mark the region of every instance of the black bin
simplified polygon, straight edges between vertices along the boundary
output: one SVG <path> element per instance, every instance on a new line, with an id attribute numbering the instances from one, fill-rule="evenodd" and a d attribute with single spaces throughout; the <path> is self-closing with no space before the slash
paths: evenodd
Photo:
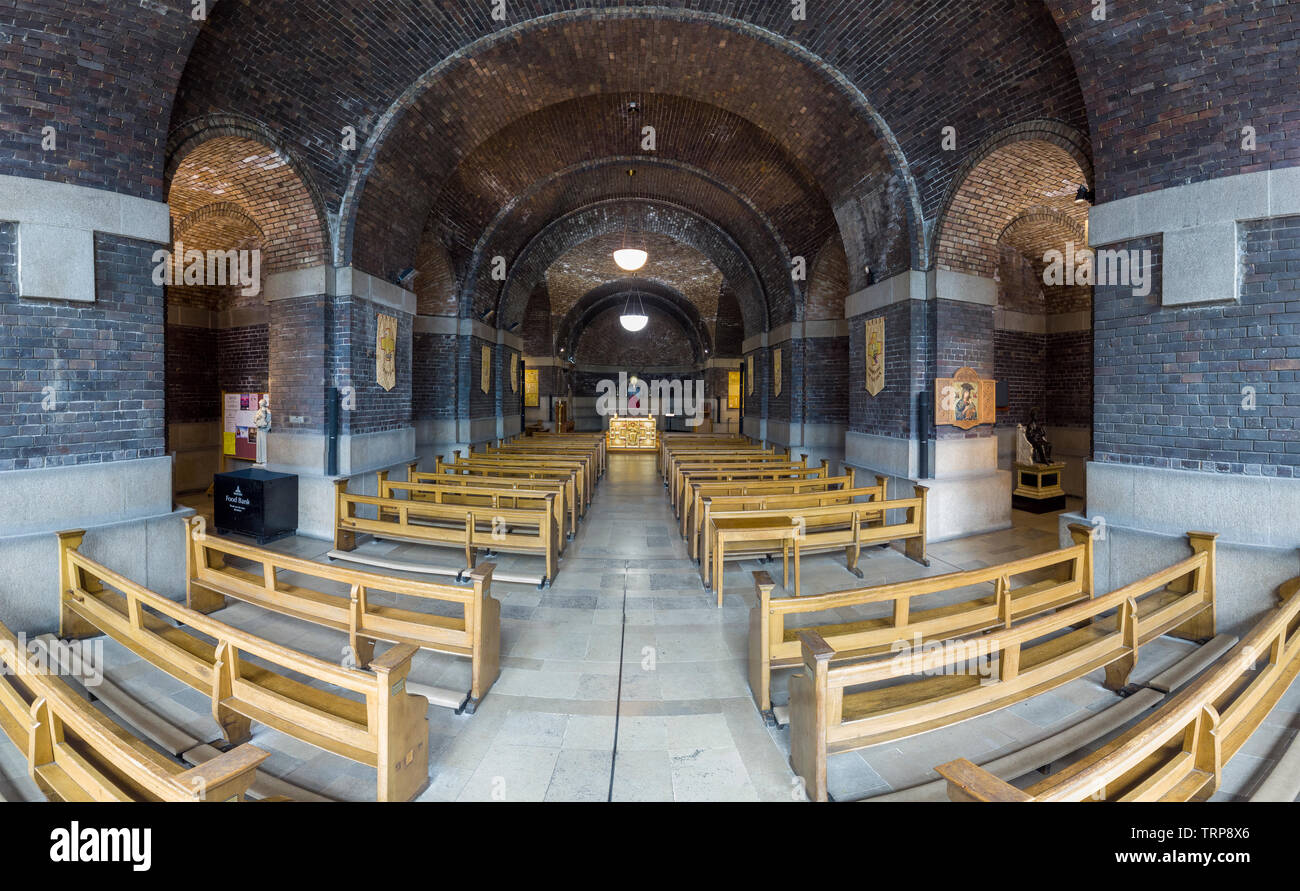
<path id="1" fill-rule="evenodd" d="M 234 532 L 253 536 L 260 545 L 296 533 L 298 513 L 298 475 L 274 472 L 259 468 L 249 468 L 214 475 L 214 524 L 219 535 Z"/>

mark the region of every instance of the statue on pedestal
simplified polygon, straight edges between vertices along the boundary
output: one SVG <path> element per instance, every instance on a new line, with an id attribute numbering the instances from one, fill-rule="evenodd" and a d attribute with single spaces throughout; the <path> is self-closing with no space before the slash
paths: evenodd
<path id="1" fill-rule="evenodd" d="M 1033 448 L 1033 464 L 1048 465 L 1052 464 L 1052 446 L 1047 437 L 1046 429 L 1038 419 L 1036 410 L 1031 410 L 1028 425 L 1026 429 L 1025 437 Z"/>
<path id="2" fill-rule="evenodd" d="M 270 430 L 272 425 L 272 414 L 269 408 L 269 397 L 263 396 L 260 401 L 258 410 L 253 419 L 253 425 L 257 429 L 256 450 L 256 459 L 255 466 L 265 467 L 267 462 L 267 434 Z"/>

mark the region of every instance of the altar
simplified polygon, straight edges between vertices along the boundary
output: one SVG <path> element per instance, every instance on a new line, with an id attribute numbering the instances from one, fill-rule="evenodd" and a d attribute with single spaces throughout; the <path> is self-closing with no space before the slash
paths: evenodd
<path id="1" fill-rule="evenodd" d="M 626 417 L 612 416 L 610 420 L 606 436 L 607 451 L 655 451 L 658 446 L 657 420 L 653 417 Z"/>

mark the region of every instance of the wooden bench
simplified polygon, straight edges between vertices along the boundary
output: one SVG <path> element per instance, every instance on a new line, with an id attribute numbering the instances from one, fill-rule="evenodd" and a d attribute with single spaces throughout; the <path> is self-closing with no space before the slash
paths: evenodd
<path id="1" fill-rule="evenodd" d="M 470 572 L 472 589 L 398 578 L 314 562 L 228 539 L 208 535 L 203 517 L 190 517 L 188 523 L 186 592 L 188 607 L 205 615 L 226 606 L 228 596 L 272 611 L 346 633 L 355 662 L 364 666 L 373 660 L 375 640 L 406 644 L 470 659 L 472 680 L 468 691 L 456 691 L 450 696 L 425 696 L 435 702 L 472 714 L 500 673 L 500 602 L 489 593 L 494 564 L 483 564 Z M 446 616 L 404 607 L 376 604 L 370 595 L 376 592 L 398 595 L 416 602 L 454 607 L 460 616 Z M 345 586 L 348 593 L 329 594 L 318 581 Z M 252 563 L 255 571 L 231 565 L 231 560 Z M 297 576 L 293 584 L 280 579 L 280 572 Z"/>
<path id="2" fill-rule="evenodd" d="M 876 544 L 903 541 L 905 555 L 923 565 L 930 565 L 926 553 L 926 517 L 927 487 L 916 485 L 914 498 L 801 507 L 777 507 L 763 510 L 713 511 L 711 505 L 705 507 L 702 554 L 700 564 L 704 587 L 715 586 L 721 604 L 724 565 L 727 555 L 720 531 L 724 524 L 744 521 L 752 526 L 753 534 L 741 537 L 744 546 L 729 551 L 731 559 L 744 559 L 773 552 L 772 542 L 763 536 L 763 528 L 792 526 L 798 529 L 798 549 L 805 554 L 845 550 L 847 570 L 862 578 L 858 565 L 862 548 Z M 890 512 L 901 514 L 902 519 L 890 522 Z"/>
<path id="3" fill-rule="evenodd" d="M 530 487 L 515 479 L 504 485 L 473 485 L 473 478 L 459 478 L 443 474 L 448 479 L 457 481 L 452 483 L 436 482 L 397 481 L 389 479 L 387 471 L 378 471 L 376 493 L 381 498 L 400 498 L 444 504 L 456 504 L 495 507 L 536 509 L 550 504 L 554 512 L 562 551 L 566 540 L 572 538 L 574 529 L 568 525 L 572 517 L 566 509 L 563 485 Z"/>
<path id="4" fill-rule="evenodd" d="M 691 483 L 707 481 L 819 479 L 830 477 L 828 463 L 824 460 L 818 468 L 808 468 L 801 462 L 781 461 L 740 464 L 729 464 L 710 463 L 680 465 L 675 469 L 670 499 L 676 515 L 680 517 L 683 501 Z"/>
<path id="5" fill-rule="evenodd" d="M 459 450 L 455 450 L 451 461 L 435 458 L 435 473 L 478 475 L 516 476 L 558 479 L 573 477 L 575 485 L 574 496 L 577 500 L 580 514 L 584 515 L 591 498 L 590 474 L 585 461 L 544 460 L 506 456 L 473 455 L 461 459 Z"/>
<path id="6" fill-rule="evenodd" d="M 607 457 L 604 437 L 592 435 L 562 435 L 557 436 L 517 438 L 509 440 L 500 440 L 482 450 L 488 454 L 513 454 L 542 457 L 553 456 L 559 457 L 570 456 L 589 458 L 593 461 L 594 475 L 598 478 L 605 474 L 607 467 Z"/>
<path id="7" fill-rule="evenodd" d="M 704 500 L 748 496 L 812 494 L 855 487 L 855 473 L 851 468 L 842 476 L 815 477 L 810 479 L 710 481 L 689 480 L 680 514 L 680 534 L 688 541 L 692 559 L 698 559 L 702 506 Z M 877 477 L 877 486 L 884 486 L 884 477 Z M 886 496 L 882 489 L 881 500 Z"/>
<path id="8" fill-rule="evenodd" d="M 594 493 L 595 484 L 602 474 L 602 470 L 599 450 L 592 448 L 580 448 L 569 446 L 558 448 L 531 447 L 520 445 L 493 446 L 487 445 L 477 447 L 470 445 L 468 452 L 469 457 L 504 459 L 540 463 L 568 462 L 581 464 L 584 471 L 588 501 Z"/>
<path id="9" fill-rule="evenodd" d="M 484 487 L 504 490 L 515 488 L 544 492 L 555 492 L 557 504 L 562 505 L 568 517 L 565 527 L 569 539 L 575 534 L 580 516 L 580 501 L 576 496 L 576 481 L 572 474 L 507 471 L 503 474 L 494 474 L 488 471 L 467 473 L 427 472 L 418 470 L 418 462 L 414 462 L 408 467 L 407 482 L 446 487 L 458 486 L 471 488 Z"/>
<path id="10" fill-rule="evenodd" d="M 905 581 L 804 597 L 773 598 L 774 583 L 767 572 L 753 572 L 758 604 L 750 610 L 748 658 L 749 685 L 757 707 L 768 721 L 772 721 L 771 674 L 774 669 L 796 667 L 804 663 L 798 631 L 816 632 L 833 650 L 832 664 L 887 653 L 901 641 L 913 646 L 1008 627 L 1035 616 L 1093 598 L 1093 539 L 1089 526 L 1074 523 L 1070 528 L 1073 546 L 991 566 Z M 805 617 L 880 605 L 882 616 L 792 628 L 787 625 L 796 616 Z M 953 600 L 969 588 L 967 596 Z"/>
<path id="11" fill-rule="evenodd" d="M 1235 647 L 1198 678 L 1133 727 L 1080 760 L 1021 791 L 963 758 L 935 768 L 948 782 L 950 798 L 961 801 L 1196 801 L 1208 799 L 1220 787 L 1223 770 L 1264 720 L 1300 672 L 1300 578 L 1279 589 L 1281 604 L 1270 610 Z"/>
<path id="12" fill-rule="evenodd" d="M 1113 592 L 984 636 L 952 639 L 934 647 L 898 650 L 888 657 L 832 667 L 836 652 L 816 631 L 800 631 L 802 670 L 790 678 L 791 763 L 813 800 L 826 801 L 826 760 L 828 755 L 904 738 L 989 713 L 1104 668 L 1107 689 L 1123 691 L 1142 644 L 1166 633 L 1204 641 L 1214 636 L 1214 534 L 1188 533 L 1193 556 Z M 992 673 L 982 675 L 980 669 L 995 660 Z M 877 686 L 854 693 L 854 687 Z"/>
<path id="13" fill-rule="evenodd" d="M 400 801 L 412 799 L 428 784 L 428 700 L 405 691 L 415 645 L 398 644 L 370 663 L 368 671 L 350 669 L 302 653 L 225 624 L 156 593 L 87 558 L 78 551 L 84 531 L 59 532 L 60 638 L 77 639 L 105 634 L 182 683 L 211 697 L 212 713 L 229 744 L 247 742 L 254 721 L 312 745 L 377 769 L 377 800 Z"/>
<path id="14" fill-rule="evenodd" d="M 682 472 L 714 469 L 777 466 L 807 467 L 807 455 L 803 456 L 797 461 L 787 454 L 763 451 L 743 452 L 728 451 L 720 453 L 673 453 L 670 458 L 666 473 L 670 491 L 670 502 L 676 510 L 679 506 L 682 494 Z"/>
<path id="15" fill-rule="evenodd" d="M 774 447 L 752 443 L 747 443 L 742 445 L 673 447 L 669 446 L 662 449 L 659 470 L 666 486 L 669 484 L 674 466 L 678 463 L 689 461 L 704 461 L 714 458 L 731 455 L 769 456 L 791 460 L 789 450 L 779 451 Z"/>
<path id="16" fill-rule="evenodd" d="M 463 551 L 466 572 L 474 568 L 478 549 L 541 556 L 546 562 L 539 588 L 550 584 L 558 571 L 560 537 L 556 523 L 551 495 L 546 495 L 547 503 L 537 509 L 517 508 L 508 509 L 351 494 L 346 491 L 348 480 L 336 480 L 335 550 L 350 551 L 356 547 L 356 533 L 368 533 L 376 537 L 439 546 L 457 547 Z M 358 516 L 359 507 L 373 508 L 375 516 L 371 518 Z"/>
<path id="17" fill-rule="evenodd" d="M 247 742 L 193 769 L 172 761 L 126 731 L 84 699 L 54 671 L 32 665 L 17 636 L 0 623 L 0 728 L 27 758 L 28 774 L 49 800 L 91 802 L 124 801 L 243 801 L 260 765 L 270 755 Z"/>

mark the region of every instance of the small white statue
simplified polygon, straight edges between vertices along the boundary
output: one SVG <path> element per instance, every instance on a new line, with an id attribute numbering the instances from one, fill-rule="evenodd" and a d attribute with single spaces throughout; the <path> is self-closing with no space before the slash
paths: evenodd
<path id="1" fill-rule="evenodd" d="M 1016 463 L 1023 465 L 1030 465 L 1034 464 L 1033 457 L 1033 448 L 1027 438 L 1025 425 L 1021 424 L 1017 424 L 1016 431 Z"/>
<path id="2" fill-rule="evenodd" d="M 265 467 L 267 462 L 267 434 L 270 430 L 272 425 L 272 414 L 269 408 L 269 399 L 264 395 L 260 401 L 258 410 L 253 419 L 253 425 L 257 429 L 256 450 L 256 459 L 255 466 Z"/>

